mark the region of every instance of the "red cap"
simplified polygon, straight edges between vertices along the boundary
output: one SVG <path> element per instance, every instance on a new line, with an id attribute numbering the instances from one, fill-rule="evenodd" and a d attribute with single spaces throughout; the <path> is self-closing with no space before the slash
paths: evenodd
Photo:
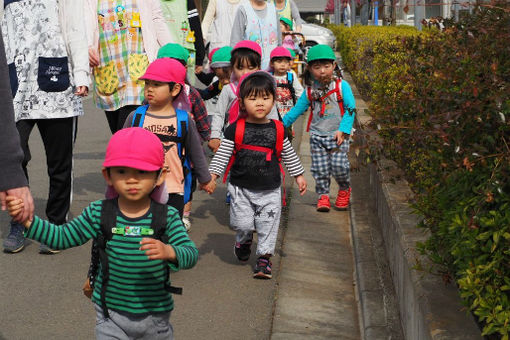
<path id="1" fill-rule="evenodd" d="M 232 50 L 232 54 L 235 50 L 242 48 L 250 49 L 251 50 L 257 53 L 261 56 L 262 56 L 262 50 L 260 45 L 253 41 L 247 40 L 242 40 L 237 43 Z"/>
<path id="2" fill-rule="evenodd" d="M 209 52 L 208 57 L 208 58 L 211 63 L 214 53 L 220 49 L 220 47 L 217 47 L 215 48 Z"/>
<path id="3" fill-rule="evenodd" d="M 272 50 L 270 55 L 270 59 L 272 59 L 276 57 L 286 57 L 290 59 L 292 59 L 292 57 L 290 51 L 286 48 L 281 46 L 277 46 L 279 47 L 276 47 Z"/>
<path id="4" fill-rule="evenodd" d="M 171 58 L 166 57 L 154 60 L 147 68 L 146 72 L 143 76 L 138 79 L 142 80 L 144 79 L 158 81 L 168 83 L 172 82 L 177 83 L 184 85 L 185 81 L 186 73 L 186 68 L 178 61 Z"/>
<path id="5" fill-rule="evenodd" d="M 120 166 L 133 168 L 146 171 L 156 171 L 164 167 L 164 152 L 162 144 L 158 137 L 150 131 L 137 127 L 133 127 L 119 130 L 111 137 L 106 150 L 105 159 L 103 163 L 103 167 L 111 167 Z"/>

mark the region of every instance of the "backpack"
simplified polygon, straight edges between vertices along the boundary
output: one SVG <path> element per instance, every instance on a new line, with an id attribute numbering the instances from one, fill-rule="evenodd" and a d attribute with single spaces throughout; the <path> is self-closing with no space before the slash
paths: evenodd
<path id="1" fill-rule="evenodd" d="M 98 234 L 97 239 L 93 242 L 92 251 L 92 257 L 88 275 L 89 282 L 92 287 L 99 269 L 99 263 L 101 263 L 102 280 L 101 295 L 101 304 L 105 318 L 109 318 L 109 313 L 106 304 L 106 290 L 109 279 L 109 268 L 108 257 L 106 253 L 106 243 L 112 239 L 114 233 L 124 233 L 124 228 L 117 228 L 116 224 L 117 214 L 117 208 L 115 203 L 115 199 L 105 199 L 102 202 L 100 227 L 101 225 L 101 233 Z M 145 236 L 157 239 L 166 244 L 168 243 L 168 237 L 165 232 L 166 226 L 167 210 L 167 206 L 156 202 L 152 202 L 152 219 L 150 229 Z M 169 278 L 170 272 L 168 266 L 165 266 L 166 270 L 166 277 L 164 285 L 164 289 L 175 294 L 182 294 L 182 288 L 173 287 L 169 285 Z"/>
<path id="2" fill-rule="evenodd" d="M 295 105 L 297 101 L 295 90 L 293 86 L 294 77 L 292 72 L 287 72 L 287 83 L 279 83 L 278 82 L 277 87 L 287 88 L 290 91 L 293 103 Z"/>
<path id="3" fill-rule="evenodd" d="M 282 158 L 281 156 L 283 148 L 284 134 L 285 128 L 282 122 L 278 120 L 271 120 L 275 123 L 276 129 L 276 144 L 274 149 L 255 145 L 243 144 L 243 139 L 244 137 L 246 118 L 241 118 L 236 121 L 235 137 L 234 142 L 235 144 L 232 156 L 229 161 L 223 179 L 223 183 L 227 181 L 228 174 L 235 161 L 237 152 L 242 149 L 246 149 L 266 153 L 266 161 L 271 161 L 273 153 L 277 158 L 281 174 L 282 172 L 283 182 L 285 181 L 285 174 L 281 162 Z M 281 185 L 284 189 L 283 201 L 283 205 L 285 205 L 285 186 Z"/>
<path id="4" fill-rule="evenodd" d="M 337 77 L 335 88 L 327 93 L 323 96 L 318 99 L 321 103 L 321 110 L 319 114 L 321 116 L 323 116 L 326 107 L 325 100 L 326 98 L 335 93 L 336 93 L 337 97 L 337 101 L 340 108 L 341 117 L 343 117 L 345 112 L 341 88 L 341 84 L 342 80 Z M 309 131 L 313 116 L 314 108 L 314 104 L 315 100 L 313 100 L 310 85 L 307 88 L 307 98 L 311 104 L 311 108 L 306 131 Z"/>
<path id="5" fill-rule="evenodd" d="M 191 163 L 189 159 L 185 154 L 184 149 L 184 143 L 188 130 L 188 115 L 186 111 L 178 109 L 176 109 L 177 121 L 177 137 L 162 135 L 155 133 L 162 142 L 175 142 L 177 146 L 177 151 L 183 167 L 184 183 L 184 205 L 190 201 L 192 184 Z M 135 112 L 131 123 L 131 127 L 143 127 L 146 112 L 148 108 L 148 105 L 138 106 Z"/>

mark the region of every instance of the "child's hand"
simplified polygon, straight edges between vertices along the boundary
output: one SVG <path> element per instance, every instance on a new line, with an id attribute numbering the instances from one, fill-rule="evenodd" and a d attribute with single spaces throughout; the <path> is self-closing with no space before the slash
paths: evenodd
<path id="1" fill-rule="evenodd" d="M 295 177 L 296 182 L 298 186 L 300 193 L 300 194 L 302 197 L 305 193 L 307 188 L 307 184 L 305 179 L 303 175 L 298 175 L 300 176 Z"/>
<path id="2" fill-rule="evenodd" d="M 205 191 L 209 194 L 212 194 L 215 190 L 217 185 L 214 177 L 207 183 L 200 184 L 200 189 Z"/>
<path id="3" fill-rule="evenodd" d="M 88 95 L 88 87 L 86 86 L 78 86 L 75 92 L 75 95 L 82 97 L 84 97 Z"/>
<path id="4" fill-rule="evenodd" d="M 335 140 L 337 141 L 337 145 L 341 145 L 344 141 L 348 135 L 343 133 L 344 132 L 338 131 L 335 134 Z"/>
<path id="5" fill-rule="evenodd" d="M 98 50 L 93 48 L 89 48 L 89 64 L 92 68 L 93 67 L 99 66 L 99 55 Z"/>
<path id="6" fill-rule="evenodd" d="M 218 149 L 220 145 L 221 141 L 222 140 L 218 139 L 214 138 L 216 139 L 212 139 L 208 142 L 208 146 L 211 150 L 211 151 L 215 153 Z"/>
<path id="7" fill-rule="evenodd" d="M 176 254 L 172 246 L 164 243 L 158 240 L 151 238 L 143 238 L 140 243 L 142 245 L 139 250 L 145 251 L 145 253 L 150 260 L 164 260 L 176 263 Z"/>
<path id="8" fill-rule="evenodd" d="M 11 217 L 14 218 L 22 213 L 24 208 L 24 204 L 23 199 L 15 197 L 16 196 L 8 196 L 5 198 L 8 212 Z M 33 220 L 29 219 L 21 223 L 27 228 L 29 228 L 31 224 L 32 221 Z"/>

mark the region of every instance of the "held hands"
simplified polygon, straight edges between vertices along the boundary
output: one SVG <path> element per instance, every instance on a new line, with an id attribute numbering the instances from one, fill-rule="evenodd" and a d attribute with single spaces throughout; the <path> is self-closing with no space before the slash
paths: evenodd
<path id="1" fill-rule="evenodd" d="M 151 238 L 143 238 L 140 243 L 141 245 L 140 250 L 145 251 L 145 253 L 150 260 L 164 260 L 176 263 L 176 259 L 177 260 L 175 251 L 171 245 L 165 244 L 159 240 Z"/>
<path id="2" fill-rule="evenodd" d="M 7 196 L 16 198 L 20 198 L 24 204 L 23 209 L 15 215 L 10 214 L 14 221 L 22 223 L 28 220 L 33 220 L 34 212 L 34 205 L 32 196 L 30 192 L 29 187 L 19 187 L 21 188 L 8 189 L 10 190 L 0 192 L 1 209 L 5 211 L 8 207 L 6 198 Z"/>
<path id="3" fill-rule="evenodd" d="M 307 185 L 306 181 L 303 175 L 298 175 L 300 176 L 295 177 L 296 182 L 298 186 L 301 197 L 302 196 L 306 193 Z"/>
<path id="4" fill-rule="evenodd" d="M 89 61 L 90 67 L 94 67 L 99 66 L 99 54 L 97 49 L 93 48 L 89 48 Z"/>
<path id="5" fill-rule="evenodd" d="M 216 178 L 213 174 L 212 176 L 212 178 L 209 182 L 200 184 L 200 189 L 205 191 L 209 194 L 212 194 L 215 190 L 217 185 L 216 180 L 217 176 Z"/>
<path id="6" fill-rule="evenodd" d="M 220 139 L 214 138 L 215 139 L 211 139 L 208 143 L 208 147 L 212 150 L 211 151 L 215 153 L 218 149 L 220 145 L 221 141 Z"/>
<path id="7" fill-rule="evenodd" d="M 82 97 L 84 97 L 88 95 L 88 87 L 86 86 L 78 86 L 75 92 L 75 95 Z"/>
<path id="8" fill-rule="evenodd" d="M 32 210 L 32 215 L 28 218 L 24 220 L 16 220 L 20 216 L 22 216 L 25 208 L 25 204 L 24 203 L 23 198 L 19 198 L 15 196 L 7 196 L 5 199 L 8 212 L 10 216 L 17 221 L 21 223 L 27 228 L 29 228 L 32 222 L 33 216 L 33 212 Z"/>

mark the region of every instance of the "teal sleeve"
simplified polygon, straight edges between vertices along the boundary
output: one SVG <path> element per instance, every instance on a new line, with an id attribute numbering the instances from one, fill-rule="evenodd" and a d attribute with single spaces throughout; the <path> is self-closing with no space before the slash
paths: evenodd
<path id="1" fill-rule="evenodd" d="M 293 108 L 283 117 L 283 123 L 285 127 L 288 127 L 292 125 L 299 117 L 301 115 L 306 112 L 310 105 L 310 103 L 307 97 L 307 92 L 303 91 L 302 95 L 300 97 Z"/>
<path id="2" fill-rule="evenodd" d="M 168 221 L 169 228 L 167 228 L 167 234 L 169 238 L 168 244 L 172 246 L 176 254 L 177 259 L 176 263 L 169 262 L 169 266 L 172 271 L 177 271 L 183 269 L 190 269 L 198 262 L 198 250 L 194 242 L 190 239 L 182 222 L 176 210 L 174 214 L 170 215 Z"/>
<path id="3" fill-rule="evenodd" d="M 342 119 L 339 127 L 339 131 L 347 134 L 351 134 L 352 128 L 354 121 L 356 104 L 355 106 L 355 100 L 350 86 L 347 81 L 343 80 L 341 84 L 342 95 L 344 107 L 344 115 Z"/>
<path id="4" fill-rule="evenodd" d="M 54 224 L 35 216 L 30 228 L 25 232 L 25 236 L 47 245 L 53 249 L 65 249 L 82 245 L 92 238 L 96 238 L 99 225 L 96 212 L 92 204 L 83 211 L 81 215 L 69 222 L 60 226 Z"/>

